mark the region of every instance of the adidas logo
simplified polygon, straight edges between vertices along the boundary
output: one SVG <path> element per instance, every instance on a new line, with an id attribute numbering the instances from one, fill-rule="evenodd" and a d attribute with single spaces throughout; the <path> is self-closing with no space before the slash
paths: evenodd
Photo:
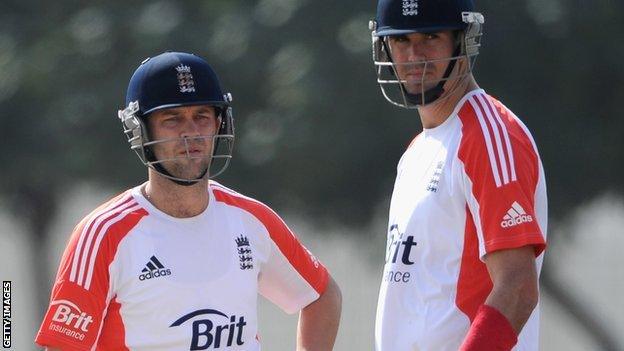
<path id="1" fill-rule="evenodd" d="M 143 274 L 139 275 L 139 280 L 143 281 L 149 279 L 170 275 L 171 275 L 171 270 L 165 268 L 163 264 L 153 255 L 142 270 Z"/>
<path id="2" fill-rule="evenodd" d="M 520 224 L 528 222 L 532 222 L 533 220 L 532 216 L 527 214 L 521 206 L 515 201 L 511 206 L 511 207 L 507 212 L 507 214 L 503 217 L 503 221 L 501 223 L 501 227 L 506 228 L 512 227 Z"/>

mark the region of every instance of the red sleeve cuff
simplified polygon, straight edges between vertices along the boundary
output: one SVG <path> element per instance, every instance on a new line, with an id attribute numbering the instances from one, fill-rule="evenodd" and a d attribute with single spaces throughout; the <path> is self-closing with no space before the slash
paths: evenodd
<path id="1" fill-rule="evenodd" d="M 500 250 L 520 248 L 526 246 L 533 246 L 535 253 L 535 257 L 538 257 L 545 250 L 547 245 L 542 234 L 538 232 L 538 233 L 527 234 L 521 237 L 517 238 L 510 238 L 490 240 L 485 242 L 486 253 L 489 253 Z"/>

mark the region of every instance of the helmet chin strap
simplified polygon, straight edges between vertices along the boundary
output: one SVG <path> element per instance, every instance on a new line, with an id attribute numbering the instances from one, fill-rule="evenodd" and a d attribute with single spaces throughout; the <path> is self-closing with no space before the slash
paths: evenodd
<path id="1" fill-rule="evenodd" d="M 452 59 L 449 63 L 443 77 L 438 84 L 434 87 L 428 90 L 423 93 L 413 94 L 409 93 L 401 83 L 401 87 L 405 95 L 407 101 L 415 105 L 426 105 L 431 103 L 435 101 L 442 96 L 445 91 L 443 87 L 448 79 L 454 68 L 461 49 L 459 44 L 454 51 L 452 56 L 456 59 Z"/>

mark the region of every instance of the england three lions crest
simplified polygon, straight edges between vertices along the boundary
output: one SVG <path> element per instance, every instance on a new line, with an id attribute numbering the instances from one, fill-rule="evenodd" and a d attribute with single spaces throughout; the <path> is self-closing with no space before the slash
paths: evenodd
<path id="1" fill-rule="evenodd" d="M 253 259 L 251 247 L 248 238 L 242 235 L 241 235 L 235 239 L 237 246 L 237 252 L 239 256 L 239 265 L 241 270 L 253 269 Z"/>
<path id="2" fill-rule="evenodd" d="M 418 15 L 418 0 L 403 0 L 402 3 L 402 12 L 403 16 L 414 16 Z"/>
<path id="3" fill-rule="evenodd" d="M 180 92 L 185 93 L 195 92 L 195 85 L 193 75 L 192 75 L 190 66 L 184 65 L 182 64 L 174 68 L 177 70 L 177 76 Z"/>

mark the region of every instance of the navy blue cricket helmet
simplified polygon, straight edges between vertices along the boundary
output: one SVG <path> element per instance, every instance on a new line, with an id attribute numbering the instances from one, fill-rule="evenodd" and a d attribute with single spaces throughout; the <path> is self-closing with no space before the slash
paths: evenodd
<path id="1" fill-rule="evenodd" d="M 208 63 L 202 58 L 193 54 L 181 52 L 166 52 L 153 57 L 145 59 L 135 71 L 130 80 L 127 91 L 124 109 L 118 112 L 131 148 L 135 151 L 144 164 L 166 177 L 181 185 L 192 185 L 208 174 L 211 179 L 223 172 L 228 165 L 232 155 L 234 138 L 234 123 L 230 104 L 232 100 L 231 94 L 222 92 L 217 75 Z M 155 144 L 172 141 L 170 140 L 151 140 L 147 125 L 147 120 L 153 111 L 191 105 L 209 105 L 214 107 L 220 122 L 216 135 L 202 137 L 212 139 L 213 145 L 210 166 L 199 179 L 184 179 L 171 175 L 162 164 L 173 160 L 157 160 L 152 149 Z M 182 141 L 188 146 L 187 140 Z"/>
<path id="2" fill-rule="evenodd" d="M 443 31 L 444 30 L 462 30 L 466 28 L 467 24 L 462 19 L 462 12 L 474 12 L 473 0 L 379 0 L 377 8 L 376 22 L 377 24 L 376 36 L 397 35 L 418 32 L 426 33 Z"/>
<path id="3" fill-rule="evenodd" d="M 174 107 L 205 104 L 209 105 L 224 106 L 229 104 L 223 94 L 216 74 L 209 64 L 202 58 L 193 54 L 180 52 L 166 52 L 157 56 L 144 60 L 131 77 L 126 94 L 126 106 L 135 101 L 139 101 L 139 114 L 144 116 L 156 110 Z"/>
<path id="4" fill-rule="evenodd" d="M 373 60 L 376 67 L 377 79 L 384 96 L 390 103 L 407 108 L 414 108 L 431 103 L 445 96 L 449 96 L 449 91 L 445 90 L 445 83 L 450 80 L 463 79 L 470 74 L 479 51 L 482 28 L 484 21 L 483 15 L 474 11 L 474 5 L 472 0 L 378 0 L 376 18 L 370 22 L 369 26 L 372 31 Z M 434 33 L 448 30 L 458 33 L 456 47 L 452 56 L 447 58 L 448 64 L 446 71 L 442 79 L 437 82 L 433 88 L 425 89 L 423 83 L 420 93 L 411 93 L 406 90 L 405 83 L 397 74 L 397 65 L 430 65 L 432 61 L 398 63 L 393 61 L 391 49 L 386 39 L 387 37 L 405 35 L 411 33 Z M 452 73 L 458 61 L 465 58 L 468 63 L 467 69 L 459 66 L 457 75 Z M 422 82 L 429 82 L 423 78 Z"/>

